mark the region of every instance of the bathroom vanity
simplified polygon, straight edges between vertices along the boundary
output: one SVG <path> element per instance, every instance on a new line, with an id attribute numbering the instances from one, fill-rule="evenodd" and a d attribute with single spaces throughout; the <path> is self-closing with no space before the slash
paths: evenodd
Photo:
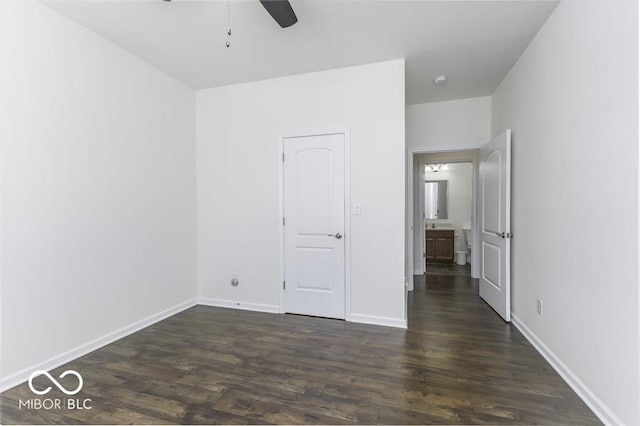
<path id="1" fill-rule="evenodd" d="M 425 229 L 426 251 L 426 263 L 454 263 L 454 254 L 455 240 L 454 229 L 432 228 Z"/>

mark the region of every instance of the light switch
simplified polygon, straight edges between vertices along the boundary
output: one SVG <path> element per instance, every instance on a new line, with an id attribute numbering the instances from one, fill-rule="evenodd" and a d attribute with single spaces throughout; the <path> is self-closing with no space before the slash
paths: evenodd
<path id="1" fill-rule="evenodd" d="M 361 213 L 361 205 L 359 204 L 354 204 L 353 207 L 353 215 L 360 215 Z"/>

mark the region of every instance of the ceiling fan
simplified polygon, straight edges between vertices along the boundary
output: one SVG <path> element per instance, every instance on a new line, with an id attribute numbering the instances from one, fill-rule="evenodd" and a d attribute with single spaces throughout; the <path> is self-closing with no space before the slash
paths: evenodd
<path id="1" fill-rule="evenodd" d="M 272 17 L 283 29 L 291 26 L 297 22 L 297 18 L 288 0 L 259 0 L 260 2 L 266 10 Z M 173 0 L 163 0 L 169 2 Z"/>

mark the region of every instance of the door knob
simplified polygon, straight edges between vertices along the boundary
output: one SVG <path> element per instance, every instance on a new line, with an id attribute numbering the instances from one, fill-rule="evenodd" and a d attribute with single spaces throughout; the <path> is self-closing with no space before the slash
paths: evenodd
<path id="1" fill-rule="evenodd" d="M 337 239 L 341 239 L 343 237 L 341 233 L 336 233 L 335 235 L 331 234 L 328 234 L 328 236 L 335 237 Z"/>

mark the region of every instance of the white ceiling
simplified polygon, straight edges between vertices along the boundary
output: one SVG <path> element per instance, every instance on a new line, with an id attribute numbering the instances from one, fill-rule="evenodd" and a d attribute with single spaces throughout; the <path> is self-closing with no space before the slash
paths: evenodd
<path id="1" fill-rule="evenodd" d="M 300 22 L 287 29 L 280 29 L 257 0 L 231 0 L 232 48 L 225 48 L 227 20 L 226 1 L 205 1 L 173 0 L 170 4 L 160 0 L 41 0 L 46 4 L 194 88 L 198 89 L 406 57 L 406 102 L 411 104 L 490 95 L 501 81 L 529 42 L 556 6 L 558 1 L 411 1 L 395 0 L 379 1 L 357 0 L 290 0 Z M 446 74 L 450 80 L 442 88 L 430 83 L 437 74 Z"/>

